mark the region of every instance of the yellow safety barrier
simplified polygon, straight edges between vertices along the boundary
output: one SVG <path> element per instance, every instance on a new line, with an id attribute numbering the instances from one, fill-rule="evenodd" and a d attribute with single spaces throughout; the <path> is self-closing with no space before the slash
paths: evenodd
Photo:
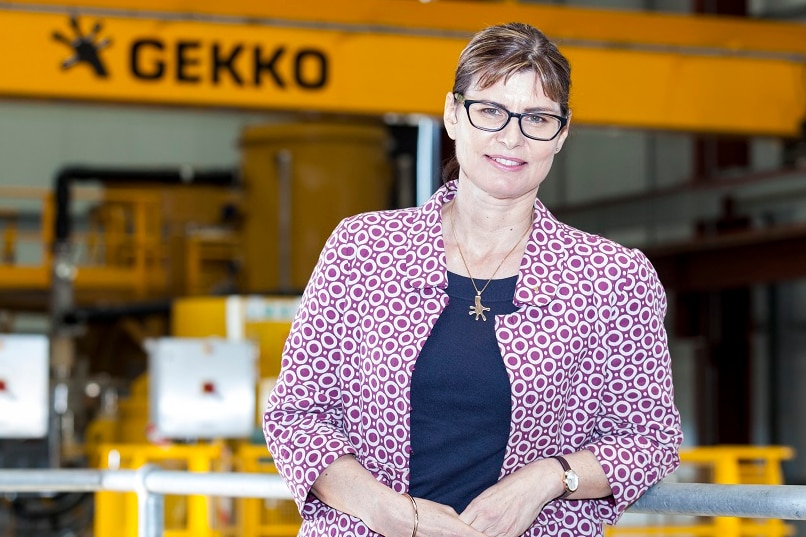
<path id="1" fill-rule="evenodd" d="M 680 455 L 682 464 L 694 464 L 710 468 L 713 474 L 711 479 L 712 483 L 729 484 L 767 484 L 772 485 L 784 483 L 781 465 L 783 461 L 794 458 L 794 449 L 784 446 L 717 445 L 681 450 Z"/>
<path id="2" fill-rule="evenodd" d="M 708 482 L 720 484 L 756 484 L 779 485 L 784 483 L 781 462 L 794 458 L 794 449 L 782 446 L 719 445 L 687 449 L 680 452 L 681 465 L 695 471 L 698 482 Z M 780 520 L 767 519 L 763 520 L 743 519 L 732 517 L 715 517 L 708 519 L 696 518 L 696 522 L 688 525 L 680 524 L 667 524 L 652 526 L 619 526 L 606 528 L 605 535 L 609 537 L 640 535 L 669 535 L 716 537 L 784 537 L 794 534 L 794 528 Z"/>
<path id="3" fill-rule="evenodd" d="M 296 535 L 301 524 L 301 520 L 295 503 L 291 500 L 246 498 L 238 500 L 238 523 L 235 534 L 239 537 L 292 537 Z M 242 444 L 235 452 L 234 465 L 240 471 L 256 473 L 256 472 L 277 473 L 272 459 L 265 445 Z"/>
<path id="4" fill-rule="evenodd" d="M 104 469 L 136 469 L 150 463 L 170 469 L 185 469 L 192 472 L 207 472 L 220 469 L 225 453 L 224 445 L 219 443 L 198 445 L 153 445 L 107 444 L 99 447 L 100 467 Z M 165 537 L 222 537 L 222 531 L 214 528 L 214 512 L 210 497 L 192 495 L 187 497 L 167 496 L 165 500 Z M 94 535 L 106 537 L 137 537 L 137 499 L 135 494 L 110 492 L 96 492 Z"/>
<path id="5" fill-rule="evenodd" d="M 297 534 L 301 521 L 293 500 L 242 498 L 232 501 L 223 498 L 218 504 L 206 496 L 166 496 L 164 537 L 292 537 Z M 193 472 L 204 472 L 229 469 L 253 473 L 276 473 L 272 458 L 264 445 L 243 444 L 236 447 L 233 455 L 223 443 L 199 445 L 103 444 L 97 447 L 95 459 L 101 469 L 137 469 L 146 464 L 155 464 L 168 469 L 186 469 Z M 137 499 L 133 493 L 105 492 L 96 492 L 96 513 L 93 534 L 107 537 L 137 537 Z M 224 511 L 234 504 L 234 518 Z M 228 508 L 219 511 L 215 506 Z"/>

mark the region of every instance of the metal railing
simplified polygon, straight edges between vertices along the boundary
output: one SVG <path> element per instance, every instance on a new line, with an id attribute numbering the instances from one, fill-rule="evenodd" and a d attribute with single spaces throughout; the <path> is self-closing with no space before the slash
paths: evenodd
<path id="1" fill-rule="evenodd" d="M 99 491 L 136 492 L 138 500 L 138 537 L 162 537 L 164 522 L 164 495 L 169 494 L 194 494 L 245 498 L 290 499 L 291 495 L 279 476 L 267 474 L 231 473 L 199 473 L 163 470 L 156 466 L 148 465 L 135 470 L 0 470 L 0 492 L 95 492 Z M 653 487 L 630 508 L 628 512 L 641 513 L 704 516 L 726 516 L 746 518 L 768 518 L 786 520 L 806 520 L 806 486 L 794 485 L 731 485 L 688 483 L 659 483 Z"/>

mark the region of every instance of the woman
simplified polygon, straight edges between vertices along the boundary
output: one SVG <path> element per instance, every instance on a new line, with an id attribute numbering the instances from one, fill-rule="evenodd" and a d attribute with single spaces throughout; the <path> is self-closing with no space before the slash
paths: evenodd
<path id="1" fill-rule="evenodd" d="M 654 271 L 643 254 L 559 223 L 537 199 L 538 190 L 568 135 L 570 66 L 554 45 L 532 26 L 515 23 L 487 28 L 476 35 L 461 54 L 452 91 L 445 97 L 444 124 L 455 145 L 455 163 L 445 169 L 450 180 L 421 208 L 363 214 L 342 221 L 328 241 L 308 285 L 284 349 L 282 371 L 265 413 L 264 430 L 278 469 L 293 493 L 304 519 L 299 535 L 472 536 L 602 535 L 602 523 L 615 523 L 630 503 L 677 466 L 681 435 L 664 329 L 665 295 Z"/>

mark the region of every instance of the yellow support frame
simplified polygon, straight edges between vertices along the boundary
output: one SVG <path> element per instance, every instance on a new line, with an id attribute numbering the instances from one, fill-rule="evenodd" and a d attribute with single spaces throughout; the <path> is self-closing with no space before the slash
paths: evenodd
<path id="1" fill-rule="evenodd" d="M 297 534 L 301 523 L 301 519 L 292 500 L 275 500 L 270 502 L 256 498 L 244 498 L 239 500 L 239 523 L 232 535 L 238 537 L 292 537 Z M 251 473 L 277 473 L 271 456 L 264 445 L 241 444 L 235 452 L 235 462 L 239 471 Z"/>
<path id="2" fill-rule="evenodd" d="M 190 472 L 205 473 L 218 470 L 224 454 L 224 446 L 220 443 L 192 445 L 167 445 L 107 444 L 98 446 L 99 461 L 101 469 L 116 469 L 120 468 L 137 469 L 148 463 L 160 465 L 182 465 Z M 95 535 L 107 537 L 138 537 L 137 498 L 134 493 L 122 493 L 102 491 L 96 493 L 96 514 L 94 524 Z M 189 495 L 184 497 L 186 514 L 184 527 L 164 530 L 164 537 L 221 537 L 222 533 L 219 529 L 214 529 L 211 523 L 213 519 L 211 498 L 199 495 Z"/>
<path id="3" fill-rule="evenodd" d="M 780 485 L 784 483 L 781 462 L 794 458 L 795 454 L 794 450 L 787 446 L 717 445 L 684 449 L 680 451 L 681 464 L 699 467 L 708 471 L 708 482 L 720 484 L 751 484 Z M 771 519 L 756 520 L 731 517 L 707 517 L 690 524 L 667 524 L 655 526 L 618 526 L 605 528 L 605 536 L 610 537 L 642 535 L 673 536 L 677 535 L 711 537 L 785 537 L 794 534 L 794 527 L 781 520 Z"/>
<path id="4" fill-rule="evenodd" d="M 735 18 L 610 11 L 500 2 L 387 0 L 355 0 L 347 10 L 340 3 L 317 0 L 301 2 L 262 2 L 255 0 L 180 2 L 152 0 L 15 0 L 0 10 L 0 46 L 26 41 L 27 46 L 12 57 L 0 59 L 0 68 L 6 75 L 0 86 L 0 95 L 11 96 L 287 110 L 312 110 L 363 114 L 406 113 L 440 114 L 457 56 L 470 33 L 492 23 L 519 20 L 534 23 L 559 43 L 574 65 L 573 121 L 587 124 L 743 134 L 798 136 L 806 117 L 806 29 L 803 25 Z M 87 15 L 86 27 L 101 17 L 119 27 L 108 54 L 120 61 L 119 72 L 129 57 L 124 40 L 144 35 L 165 45 L 166 59 L 178 42 L 198 43 L 198 56 L 190 56 L 189 71 L 198 84 L 159 80 L 144 84 L 121 78 L 100 82 L 75 70 L 46 72 L 31 66 L 58 66 L 70 51 L 49 39 L 53 31 L 65 26 L 67 12 Z M 269 41 L 274 47 L 287 46 L 285 59 L 311 45 L 328 60 L 332 76 L 320 92 L 288 87 L 276 92 L 213 80 L 204 64 L 214 44 L 227 54 L 238 46 L 267 41 L 266 26 L 270 26 Z M 133 11 L 148 16 L 127 19 Z"/>

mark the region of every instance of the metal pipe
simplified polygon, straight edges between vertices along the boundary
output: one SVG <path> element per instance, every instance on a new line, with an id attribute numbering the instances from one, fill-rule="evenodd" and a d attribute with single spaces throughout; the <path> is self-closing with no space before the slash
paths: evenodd
<path id="1" fill-rule="evenodd" d="M 746 518 L 769 518 L 789 520 L 806 520 L 806 485 L 736 485 L 685 483 L 659 483 L 650 489 L 630 508 L 630 512 L 661 514 L 675 514 L 701 516 L 726 516 Z"/>
<path id="2" fill-rule="evenodd" d="M 56 193 L 55 240 L 57 244 L 69 240 L 71 232 L 69 209 L 70 202 L 71 186 L 74 182 L 85 181 L 98 181 L 102 183 L 161 184 L 171 184 L 231 186 L 237 183 L 238 177 L 237 172 L 232 170 L 197 170 L 189 166 L 165 169 L 110 168 L 71 166 L 60 169 L 56 176 L 54 189 Z"/>
<path id="3" fill-rule="evenodd" d="M 139 517 L 138 532 L 138 537 L 163 537 L 164 527 L 164 496 L 159 494 L 152 494 L 147 492 L 143 495 L 138 495 L 138 513 Z"/>
<path id="4" fill-rule="evenodd" d="M 291 151 L 287 149 L 280 149 L 275 156 L 275 162 L 277 169 L 278 206 L 277 210 L 278 226 L 277 244 L 278 252 L 278 287 L 281 292 L 288 292 L 292 290 L 292 237 L 293 225 L 292 214 L 293 192 L 293 156 Z"/>
<path id="5" fill-rule="evenodd" d="M 162 470 L 151 465 L 140 470 L 0 470 L 0 492 L 45 492 L 110 490 L 119 492 L 138 491 L 145 496 L 154 496 L 151 504 L 144 503 L 147 515 L 152 521 L 160 507 L 160 498 L 165 494 L 290 499 L 291 495 L 280 477 L 275 474 L 235 473 L 198 473 Z M 745 518 L 765 518 L 787 520 L 806 520 L 806 485 L 730 485 L 691 483 L 659 483 L 650 489 L 628 509 L 634 513 L 669 514 L 701 516 L 725 516 Z"/>
<path id="6" fill-rule="evenodd" d="M 90 307 L 82 307 L 69 309 L 64 312 L 61 319 L 65 324 L 69 325 L 92 322 L 110 322 L 118 320 L 122 317 L 145 316 L 157 314 L 169 314 L 171 310 L 172 301 L 168 300 L 157 300 L 153 301 L 129 303 L 120 305 L 116 304 L 102 305 Z"/>
<path id="7" fill-rule="evenodd" d="M 100 490 L 119 492 L 130 492 L 134 490 L 137 478 L 137 470 L 100 470 Z"/>
<path id="8" fill-rule="evenodd" d="M 416 204 L 420 205 L 426 202 L 440 184 L 440 134 L 442 125 L 432 118 L 423 116 L 418 122 L 416 176 Z"/>
<path id="9" fill-rule="evenodd" d="M 136 471 L 136 489 L 138 504 L 138 537 L 162 537 L 164 526 L 164 496 L 161 494 L 156 494 L 149 490 L 147 484 L 147 480 L 150 474 L 158 471 L 158 467 L 151 465 L 145 465 Z"/>
<path id="10" fill-rule="evenodd" d="M 101 490 L 132 491 L 134 486 L 134 471 L 129 470 L 115 471 L 81 470 L 68 469 L 62 470 L 35 470 L 5 469 L 0 471 L 0 492 L 92 492 Z"/>
<path id="11" fill-rule="evenodd" d="M 195 494 L 234 497 L 251 497 L 285 499 L 293 498 L 281 478 L 275 474 L 217 473 L 194 473 L 179 471 L 161 471 L 150 473 L 146 479 L 146 485 L 149 491 L 165 494 L 172 494 L 179 495 L 191 492 Z"/>

